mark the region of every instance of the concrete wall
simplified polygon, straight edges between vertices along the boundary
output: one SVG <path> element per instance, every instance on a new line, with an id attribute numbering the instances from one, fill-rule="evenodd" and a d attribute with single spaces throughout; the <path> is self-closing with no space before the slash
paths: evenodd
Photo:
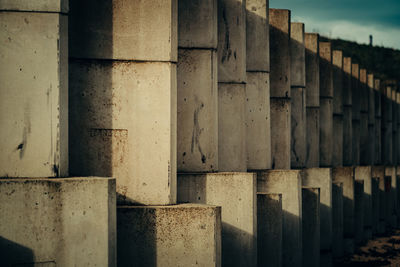
<path id="1" fill-rule="evenodd" d="M 334 50 L 332 54 L 332 59 L 333 93 L 333 141 L 332 156 L 332 166 L 343 166 L 343 140 L 344 136 L 343 131 L 343 77 L 343 52 L 338 50 Z"/>
<path id="2" fill-rule="evenodd" d="M 361 97 L 360 102 L 361 102 L 360 107 L 360 160 L 360 164 L 364 166 L 369 164 L 371 161 L 371 155 L 369 152 L 370 149 L 368 137 L 369 137 L 368 125 L 369 115 L 368 111 L 369 107 L 369 93 L 367 81 L 367 69 L 360 69 L 360 89 L 359 87 Z"/>
<path id="3" fill-rule="evenodd" d="M 344 254 L 343 241 L 343 183 L 339 182 L 332 183 L 332 243 L 332 255 L 334 259 L 342 258 Z"/>
<path id="4" fill-rule="evenodd" d="M 377 229 L 377 234 L 381 234 L 385 233 L 386 217 L 386 210 L 387 212 L 386 203 L 385 182 L 385 167 L 383 166 L 373 166 L 372 171 L 372 177 L 373 177 L 378 180 L 379 202 L 379 219 Z"/>
<path id="5" fill-rule="evenodd" d="M 368 86 L 368 145 L 369 149 L 368 150 L 368 154 L 370 155 L 368 164 L 373 166 L 376 160 L 376 154 L 375 150 L 376 144 L 375 145 L 376 140 L 375 135 L 375 102 L 374 81 L 374 75 L 372 74 L 368 74 L 368 80 L 367 78 Z"/>
<path id="6" fill-rule="evenodd" d="M 302 243 L 302 252 L 303 266 L 309 266 L 320 267 L 320 259 L 319 255 L 320 251 L 320 196 L 320 189 L 318 188 L 302 187 Z"/>
<path id="7" fill-rule="evenodd" d="M 355 180 L 354 185 L 355 190 L 354 205 L 354 230 L 355 244 L 360 246 L 365 243 L 363 242 L 365 241 L 364 236 L 364 187 L 364 181 L 362 180 Z"/>
<path id="8" fill-rule="evenodd" d="M 343 77 L 343 166 L 349 166 L 353 165 L 353 158 L 352 145 L 353 141 L 352 112 L 352 85 L 351 81 L 352 69 L 352 61 L 350 57 L 343 57 L 343 72 L 344 70 Z"/>
<path id="9" fill-rule="evenodd" d="M 364 181 L 364 185 L 363 206 L 363 212 L 362 214 L 363 218 L 364 236 L 364 240 L 368 240 L 372 238 L 373 210 L 373 206 L 372 202 L 373 198 L 372 193 L 372 166 L 356 166 L 355 169 L 355 180 Z"/>
<path id="10" fill-rule="evenodd" d="M 353 164 L 358 166 L 360 163 L 360 115 L 360 107 L 361 103 L 360 101 L 361 97 L 359 88 L 360 84 L 359 79 L 359 65 L 352 62 L 351 90 L 352 94 L 352 132 L 353 140 L 352 144 Z"/>
<path id="11" fill-rule="evenodd" d="M 381 92 L 380 87 L 381 87 L 379 79 L 375 79 L 374 82 L 374 87 L 375 119 L 375 164 L 381 164 L 382 162 L 382 146 L 381 133 L 382 113 L 381 96 Z"/>
<path id="12" fill-rule="evenodd" d="M 108 178 L 88 177 L 78 178 L 52 179 L 47 178 L 31 179 L 0 179 L 0 244 L 2 259 L 1 266 L 21 266 L 26 264 L 56 266 L 116 266 L 116 197 L 115 193 L 116 179 Z"/>

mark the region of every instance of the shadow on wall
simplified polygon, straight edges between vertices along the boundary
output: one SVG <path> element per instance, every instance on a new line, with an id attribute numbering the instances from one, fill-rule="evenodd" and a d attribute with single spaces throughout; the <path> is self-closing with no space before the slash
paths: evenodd
<path id="1" fill-rule="evenodd" d="M 13 242 L 0 236 L 0 256 L 1 266 L 8 267 L 15 266 L 19 266 L 19 265 L 28 267 L 31 266 L 35 266 L 34 259 L 34 255 L 33 250 Z"/>

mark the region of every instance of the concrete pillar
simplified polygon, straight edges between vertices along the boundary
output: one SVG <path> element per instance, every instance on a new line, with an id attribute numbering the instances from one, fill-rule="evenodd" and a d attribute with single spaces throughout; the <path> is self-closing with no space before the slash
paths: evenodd
<path id="1" fill-rule="evenodd" d="M 374 100 L 375 106 L 374 104 L 375 110 L 375 161 L 375 165 L 378 165 L 382 163 L 382 137 L 381 139 L 382 133 L 381 129 L 382 121 L 382 102 L 381 97 L 382 99 L 380 80 L 375 78 L 374 83 Z"/>
<path id="2" fill-rule="evenodd" d="M 53 1 L 0 1 L 0 55 L 1 59 L 0 74 L 0 140 L 0 177 L 68 177 L 68 11 L 68 2 L 59 0 Z"/>
<path id="3" fill-rule="evenodd" d="M 333 135 L 333 139 L 332 162 L 332 166 L 343 166 L 343 103 L 343 65 L 343 52 L 339 50 L 334 50 L 332 58 L 333 78 Z"/>
<path id="4" fill-rule="evenodd" d="M 303 237 L 302 252 L 303 266 L 309 266 L 320 267 L 320 259 L 319 255 L 320 249 L 320 189 L 311 187 L 302 187 L 302 233 Z"/>
<path id="5" fill-rule="evenodd" d="M 369 151 L 368 128 L 368 119 L 369 113 L 368 115 L 369 99 L 369 93 L 367 85 L 367 73 L 366 69 L 360 69 L 360 81 L 359 85 L 360 99 L 360 165 L 368 165 L 370 162 L 371 153 L 370 155 Z"/>
<path id="6" fill-rule="evenodd" d="M 392 132 L 393 130 L 392 137 L 392 159 L 393 165 L 397 165 L 398 149 L 398 140 L 397 123 L 398 125 L 397 119 L 398 121 L 397 114 L 397 105 L 396 101 L 397 89 L 396 83 L 397 82 L 393 81 L 392 94 L 391 93 L 392 111 Z"/>
<path id="7" fill-rule="evenodd" d="M 367 83 L 368 89 L 368 148 L 369 160 L 368 165 L 374 165 L 376 160 L 375 149 L 376 143 L 375 145 L 376 140 L 375 135 L 375 102 L 374 81 L 374 75 L 372 74 L 368 74 L 368 85 Z"/>
<path id="8" fill-rule="evenodd" d="M 338 182 L 343 183 L 343 238 L 343 246 L 345 254 L 353 254 L 354 252 L 354 198 L 354 167 L 335 167 L 332 171 L 333 182 Z"/>
<path id="9" fill-rule="evenodd" d="M 271 194 L 257 193 L 257 266 L 282 266 L 282 227 L 283 223 L 282 200 L 282 194 Z"/>
<path id="10" fill-rule="evenodd" d="M 391 100 L 392 88 L 389 82 L 385 82 L 382 89 L 382 96 L 381 100 L 382 110 L 382 134 L 381 138 L 382 142 L 382 163 L 385 165 L 391 165 L 393 162 L 393 131 L 392 102 Z"/>
<path id="11" fill-rule="evenodd" d="M 306 90 L 305 57 L 304 34 L 304 23 L 291 23 L 290 34 L 291 39 L 290 42 L 290 58 L 291 62 L 290 66 L 291 74 L 290 73 L 291 81 L 291 168 L 305 168 L 307 147 L 306 146 Z"/>
<path id="12" fill-rule="evenodd" d="M 217 0 L 193 1 L 182 0 L 178 2 L 178 38 L 177 91 L 177 168 L 178 172 L 209 172 L 218 170 L 218 92 L 217 56 L 216 52 L 218 39 L 217 30 Z"/>
<path id="13" fill-rule="evenodd" d="M 330 167 L 332 164 L 333 138 L 333 94 L 332 59 L 332 50 L 330 42 L 319 42 L 320 68 L 320 143 L 320 167 Z"/>
<path id="14" fill-rule="evenodd" d="M 384 177 L 383 181 L 384 195 L 384 204 L 383 204 L 385 228 L 385 232 L 389 232 L 387 231 L 392 228 L 393 223 L 392 216 L 393 205 L 392 192 L 392 174 L 390 168 L 391 167 L 384 167 Z"/>
<path id="15" fill-rule="evenodd" d="M 180 204 L 182 205 L 158 206 L 119 206 L 117 210 L 118 234 L 117 238 L 118 246 L 118 266 L 166 266 L 170 267 L 177 266 L 221 266 L 221 207 L 196 204 Z"/>
<path id="16" fill-rule="evenodd" d="M 291 90 L 290 67 L 290 11 L 279 9 L 269 9 L 270 43 L 270 53 L 271 85 L 270 89 L 271 121 L 271 141 L 272 169 L 290 169 L 291 157 L 291 105 L 290 94 Z"/>
<path id="17" fill-rule="evenodd" d="M 400 165 L 400 91 L 398 90 L 396 94 L 396 98 L 397 114 L 397 141 L 398 143 L 396 148 L 397 154 L 397 160 L 396 165 Z"/>
<path id="18" fill-rule="evenodd" d="M 380 202 L 379 193 L 379 178 L 377 177 L 372 177 L 372 233 L 374 237 L 378 232 L 379 222 L 379 207 L 380 205 L 379 200 Z"/>
<path id="19" fill-rule="evenodd" d="M 352 66 L 351 88 L 352 98 L 352 135 L 353 139 L 352 146 L 353 161 L 353 165 L 356 166 L 360 164 L 360 115 L 361 117 L 360 108 L 362 95 L 361 97 L 360 92 L 360 85 L 359 76 L 360 72 L 359 69 L 359 65 L 353 63 Z"/>
<path id="20" fill-rule="evenodd" d="M 247 77 L 246 92 L 246 138 L 247 160 L 247 169 L 252 170 L 263 170 L 271 168 L 271 143 L 270 90 L 270 84 L 269 67 L 270 63 L 269 56 L 269 16 L 268 0 L 246 0 L 246 72 Z"/>
<path id="21" fill-rule="evenodd" d="M 307 142 L 306 164 L 306 168 L 319 167 L 319 155 L 320 151 L 319 146 L 320 126 L 320 114 L 319 112 L 320 102 L 319 63 L 319 35 L 314 33 L 305 33 L 305 45 L 306 51 L 305 55 L 306 69 L 306 144 Z"/>
<path id="22" fill-rule="evenodd" d="M 355 243 L 356 245 L 360 245 L 364 243 L 364 181 L 362 180 L 356 180 L 354 184 L 355 195 L 354 200 L 354 229 Z"/>
<path id="23" fill-rule="evenodd" d="M 218 2 L 218 159 L 219 171 L 247 171 L 246 136 L 246 100 L 246 27 L 246 1 L 222 0 Z"/>
<path id="24" fill-rule="evenodd" d="M 344 70 L 343 77 L 343 166 L 353 166 L 353 158 L 352 145 L 353 141 L 352 112 L 352 77 L 352 61 L 350 57 L 343 57 L 343 72 Z"/>
<path id="25" fill-rule="evenodd" d="M 386 202 L 385 181 L 385 167 L 383 166 L 373 166 L 372 169 L 372 177 L 373 177 L 378 180 L 379 198 L 379 207 L 378 205 L 379 213 L 379 220 L 377 228 L 377 234 L 381 234 L 385 233 L 386 229 L 385 225 L 386 225 Z"/>
<path id="26" fill-rule="evenodd" d="M 177 0 L 133 1 L 127 3 L 119 1 L 87 1 L 71 0 L 69 29 L 70 41 L 69 49 L 70 55 L 69 95 L 70 125 L 70 174 L 81 175 L 93 175 L 117 177 L 117 194 L 119 203 L 164 204 L 176 204 L 176 143 L 177 91 L 176 74 L 177 48 Z"/>
<path id="27" fill-rule="evenodd" d="M 115 192 L 116 180 L 111 178 L 88 177 L 90 178 L 65 178 L 51 179 L 47 178 L 33 179 L 0 179 L 0 231 L 1 265 L 6 267 L 17 266 L 83 266 L 117 266 L 116 258 L 117 254 L 116 245 L 116 197 Z"/>
<path id="28" fill-rule="evenodd" d="M 372 166 L 356 166 L 355 169 L 355 181 L 364 181 L 364 185 L 363 208 L 363 218 L 364 232 L 363 237 L 364 235 L 364 240 L 368 240 L 372 238 L 373 211 L 372 196 L 372 187 L 373 189 L 372 180 Z"/>
<path id="29" fill-rule="evenodd" d="M 390 179 L 390 190 L 388 203 L 387 205 L 389 214 L 388 215 L 389 220 L 389 224 L 391 228 L 396 228 L 397 226 L 397 182 L 396 167 L 391 166 L 385 168 L 385 175 L 386 179 Z"/>
<path id="30" fill-rule="evenodd" d="M 292 170 L 271 170 L 264 172 L 259 172 L 257 180 L 257 191 L 267 193 L 282 194 L 283 226 L 282 225 L 283 237 L 282 243 L 283 247 L 282 254 L 283 255 L 282 264 L 284 266 L 302 266 L 302 260 L 302 205 L 301 182 L 300 171 Z"/>
<path id="31" fill-rule="evenodd" d="M 178 174 L 178 202 L 183 203 L 187 202 L 221 206 L 222 210 L 221 220 L 222 224 L 222 266 L 257 266 L 257 193 L 256 175 L 253 173 L 209 173 L 207 174 Z M 265 192 L 259 190 L 258 192 Z"/>
<path id="32" fill-rule="evenodd" d="M 343 257 L 344 253 L 343 246 L 343 183 L 336 182 L 332 184 L 332 243 L 332 254 L 334 259 L 338 259 Z"/>
<path id="33" fill-rule="evenodd" d="M 301 174 L 302 178 L 302 185 L 308 187 L 316 187 L 320 188 L 320 241 L 321 257 L 320 255 L 321 264 L 324 263 L 324 266 L 331 265 L 332 263 L 332 169 L 328 168 L 307 168 L 302 170 Z"/>

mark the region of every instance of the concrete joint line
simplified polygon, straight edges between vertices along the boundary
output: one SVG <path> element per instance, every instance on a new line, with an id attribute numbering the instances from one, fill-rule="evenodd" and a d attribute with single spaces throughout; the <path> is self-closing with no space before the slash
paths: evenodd
<path id="1" fill-rule="evenodd" d="M 34 10 L 36 11 L 31 10 L 33 11 L 23 10 L 0 10 L 0 12 L 12 12 L 29 13 L 42 13 L 55 14 L 59 14 L 68 16 L 69 13 L 62 12 L 50 11 L 38 11 Z"/>
<path id="2" fill-rule="evenodd" d="M 104 62 L 116 62 L 127 63 L 131 62 L 138 63 L 166 63 L 177 64 L 177 61 L 165 61 L 147 60 L 135 60 L 117 59 L 108 59 L 90 58 L 81 58 L 69 57 L 69 60 L 78 61 L 85 61 Z"/>

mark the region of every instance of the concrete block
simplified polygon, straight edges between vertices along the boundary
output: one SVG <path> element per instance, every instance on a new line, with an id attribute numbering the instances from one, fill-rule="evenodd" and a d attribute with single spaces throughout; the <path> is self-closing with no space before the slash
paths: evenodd
<path id="1" fill-rule="evenodd" d="M 305 52 L 306 74 L 306 103 L 307 107 L 319 107 L 320 89 L 320 78 L 319 74 L 320 70 L 319 45 L 319 35 L 315 33 L 305 33 Z"/>
<path id="2" fill-rule="evenodd" d="M 377 234 L 378 233 L 379 219 L 379 207 L 380 205 L 379 200 L 380 202 L 379 193 L 379 177 L 372 177 L 372 232 L 373 236 Z"/>
<path id="3" fill-rule="evenodd" d="M 0 139 L 0 177 L 63 177 L 68 176 L 68 49 L 68 17 L 57 13 L 7 12 L 0 12 L 0 57 L 2 63 L 0 67 L 0 120 L 1 124 Z M 1 1 L 1 5 L 12 5 L 9 1 Z M 15 5 L 22 5 L 22 1 L 16 1 Z M 31 6 L 42 5 L 38 1 Z"/>
<path id="4" fill-rule="evenodd" d="M 385 168 L 385 177 L 390 177 L 390 190 L 388 208 L 389 208 L 389 212 L 388 216 L 389 216 L 390 227 L 395 228 L 397 228 L 397 215 L 398 210 L 397 203 L 397 180 L 396 167 L 392 166 L 390 166 Z"/>
<path id="5" fill-rule="evenodd" d="M 217 61 L 216 52 L 211 50 L 201 49 L 179 49 L 177 69 L 177 124 L 177 139 L 178 143 L 177 150 L 177 164 L 179 172 L 208 172 L 218 170 L 218 102 Z"/>
<path id="6" fill-rule="evenodd" d="M 353 137 L 352 116 L 352 107 L 346 106 L 344 106 L 343 111 L 344 109 L 343 122 L 343 165 L 345 166 L 349 166 L 353 165 L 353 154 L 352 149 Z"/>
<path id="7" fill-rule="evenodd" d="M 238 83 L 245 82 L 246 76 L 246 2 L 243 0 L 219 0 L 218 3 L 218 82 L 233 82 Z"/>
<path id="8" fill-rule="evenodd" d="M 118 243 L 118 266 L 192 266 L 196 265 L 203 266 L 221 266 L 221 207 L 197 204 L 180 204 L 182 205 L 162 206 L 119 206 L 117 209 L 118 235 L 117 239 Z"/>
<path id="9" fill-rule="evenodd" d="M 271 112 L 271 144 L 272 166 L 273 169 L 290 169 L 291 155 L 291 106 L 290 99 L 282 99 L 270 98 Z"/>
<path id="10" fill-rule="evenodd" d="M 333 88 L 333 95 L 334 99 L 333 104 L 333 113 L 336 114 L 343 114 L 343 80 L 343 52 L 339 50 L 333 50 L 332 57 L 332 62 L 333 66 L 332 66 Z"/>
<path id="11" fill-rule="evenodd" d="M 307 145 L 306 164 L 306 168 L 319 167 L 320 160 L 319 157 L 320 152 L 319 147 L 320 129 L 319 124 L 320 126 L 320 120 L 319 107 L 306 107 L 306 123 L 307 127 L 306 138 Z"/>
<path id="12" fill-rule="evenodd" d="M 247 169 L 254 170 L 263 170 L 271 168 L 271 127 L 270 106 L 269 73 L 261 72 L 247 72 L 246 97 L 246 138 L 247 160 Z"/>
<path id="13" fill-rule="evenodd" d="M 328 167 L 332 166 L 333 139 L 333 98 L 321 98 L 320 101 L 320 140 L 319 138 L 320 146 L 320 167 Z"/>
<path id="14" fill-rule="evenodd" d="M 354 254 L 354 223 L 355 219 L 354 214 L 354 167 L 334 167 L 332 171 L 333 182 L 339 182 L 343 184 L 343 238 L 343 246 L 345 254 Z"/>
<path id="15" fill-rule="evenodd" d="M 372 74 L 368 74 L 367 82 L 368 86 L 368 125 L 375 124 L 375 100 L 374 81 L 374 75 Z"/>
<path id="16" fill-rule="evenodd" d="M 320 67 L 320 98 L 323 97 L 333 97 L 333 84 L 332 59 L 332 50 L 331 43 L 329 42 L 319 42 Z"/>
<path id="17" fill-rule="evenodd" d="M 343 60 L 343 106 L 352 106 L 352 82 L 351 84 L 352 78 L 351 80 L 352 74 L 352 59 L 349 57 L 344 57 Z"/>
<path id="18" fill-rule="evenodd" d="M 248 71 L 270 71 L 270 62 L 269 39 L 269 0 L 246 0 L 246 67 Z"/>
<path id="19" fill-rule="evenodd" d="M 178 46 L 182 48 L 217 48 L 218 36 L 218 17 L 217 0 L 180 0 L 178 3 Z"/>
<path id="20" fill-rule="evenodd" d="M 364 238 L 364 181 L 362 180 L 355 180 L 354 187 L 355 192 L 354 199 L 354 229 L 355 243 L 356 245 L 360 245 L 364 243 L 365 239 Z"/>
<path id="21" fill-rule="evenodd" d="M 343 183 L 336 182 L 332 184 L 332 243 L 332 254 L 334 259 L 338 259 L 343 257 L 344 253 L 343 246 Z"/>
<path id="22" fill-rule="evenodd" d="M 337 166 L 343 166 L 343 141 L 344 137 L 343 126 L 343 115 L 334 115 L 333 118 L 333 132 L 332 159 L 332 166 L 336 167 Z"/>
<path id="23" fill-rule="evenodd" d="M 290 97 L 290 87 L 291 83 L 290 72 L 290 25 L 290 10 L 278 9 L 269 9 L 270 44 L 270 56 L 271 90 L 271 97 Z"/>
<path id="24" fill-rule="evenodd" d="M 320 251 L 320 189 L 318 188 L 302 187 L 302 252 L 303 266 L 320 266 L 320 259 L 319 255 Z"/>
<path id="25" fill-rule="evenodd" d="M 70 173 L 82 175 L 92 175 L 117 177 L 117 191 L 120 203 L 165 204 L 174 204 L 176 200 L 176 94 L 176 64 L 157 62 L 148 63 L 112 61 L 92 61 L 70 60 L 69 88 L 70 108 Z"/>
<path id="26" fill-rule="evenodd" d="M 372 194 L 372 166 L 356 166 L 355 169 L 355 181 L 364 181 L 363 212 L 364 237 L 364 240 L 368 240 L 372 238 L 373 213 Z"/>
<path id="27" fill-rule="evenodd" d="M 123 0 L 105 1 L 89 0 L 85 1 L 75 0 L 69 0 L 70 4 L 70 19 L 69 28 L 70 36 L 69 49 L 70 57 L 77 58 L 104 59 L 134 60 L 147 61 L 172 61 L 176 62 L 177 58 L 178 28 L 178 0 L 151 0 L 147 1 L 135 0 L 127 2 Z"/>
<path id="28" fill-rule="evenodd" d="M 75 178 L 55 179 L 44 178 L 32 179 L 0 179 L 0 233 L 1 265 L 6 267 L 32 265 L 39 266 L 46 263 L 50 266 L 116 266 L 116 210 L 115 179 L 111 178 L 87 177 L 73 177 Z"/>
<path id="29" fill-rule="evenodd" d="M 378 219 L 379 217 L 377 228 L 377 234 L 381 234 L 385 233 L 386 217 L 386 204 L 385 181 L 385 167 L 383 166 L 373 166 L 372 169 L 372 177 L 373 177 L 378 180 L 378 187 L 379 195 L 378 193 L 379 202 L 378 211 L 379 209 L 379 214 Z"/>
<path id="30" fill-rule="evenodd" d="M 361 96 L 362 96 L 360 99 L 360 111 L 368 113 L 369 95 L 369 93 L 367 87 L 367 73 L 366 69 L 360 69 L 359 82 L 360 97 Z"/>
<path id="31" fill-rule="evenodd" d="M 353 164 L 354 166 L 360 165 L 360 129 L 361 125 L 360 124 L 360 120 L 353 120 L 352 123 L 352 138 L 353 136 L 352 144 Z M 351 112 L 354 113 L 354 110 Z"/>
<path id="32" fill-rule="evenodd" d="M 301 180 L 300 171 L 292 170 L 272 170 L 264 172 L 259 172 L 257 175 L 257 191 L 267 193 L 282 194 L 283 224 L 283 248 L 282 253 L 283 257 L 282 262 L 282 266 L 301 266 L 302 262 L 302 205 Z"/>
<path id="33" fill-rule="evenodd" d="M 222 210 L 221 220 L 222 222 L 222 266 L 256 266 L 257 254 L 257 197 L 256 193 L 257 186 L 256 175 L 253 173 L 210 173 L 208 174 L 180 174 L 178 177 L 178 202 L 200 203 L 221 206 Z"/>
<path id="34" fill-rule="evenodd" d="M 219 83 L 218 86 L 218 167 L 219 171 L 246 171 L 247 169 L 246 134 L 246 100 L 246 84 L 229 84 Z"/>
<path id="35" fill-rule="evenodd" d="M 2 0 L 0 3 L 0 10 L 17 11 L 24 11 L 45 12 L 49 12 L 68 13 L 69 5 L 69 0 L 56 0 L 58 1 L 50 0 L 38 0 L 34 1 L 16 0 Z"/>
<path id="36" fill-rule="evenodd" d="M 282 194 L 271 194 L 257 193 L 257 266 L 282 266 L 282 227 L 283 223 L 282 202 Z"/>
<path id="37" fill-rule="evenodd" d="M 352 66 L 351 86 L 352 100 L 352 106 L 353 110 L 352 115 L 353 120 L 360 120 L 360 119 L 361 97 L 359 85 L 360 85 L 359 78 L 359 65 L 353 63 Z"/>
<path id="38" fill-rule="evenodd" d="M 304 35 L 305 37 L 304 28 L 304 23 L 299 23 L 291 23 L 290 30 L 290 57 L 291 63 L 290 67 L 291 73 L 290 75 L 291 79 L 291 87 L 306 87 L 306 76 L 305 72 L 306 68 L 305 63 L 305 54 Z"/>
<path id="39" fill-rule="evenodd" d="M 307 168 L 302 170 L 301 174 L 302 178 L 302 185 L 308 187 L 320 188 L 320 236 L 321 238 L 320 243 L 321 253 L 322 251 L 326 252 L 331 251 L 332 247 L 332 183 L 332 169 L 328 168 Z"/>
<path id="40" fill-rule="evenodd" d="M 307 133 L 306 114 L 306 89 L 303 87 L 292 87 L 291 90 L 291 168 L 301 168 L 305 167 L 306 163 L 307 149 L 306 137 Z"/>

